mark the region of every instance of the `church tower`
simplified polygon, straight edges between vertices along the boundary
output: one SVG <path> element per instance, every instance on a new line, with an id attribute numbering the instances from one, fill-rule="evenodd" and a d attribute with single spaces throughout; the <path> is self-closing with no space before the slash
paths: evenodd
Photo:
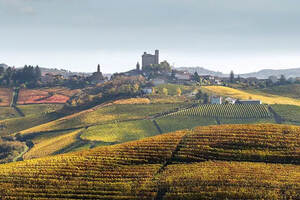
<path id="1" fill-rule="evenodd" d="M 137 62 L 136 69 L 136 71 L 140 71 L 140 66 L 139 62 Z"/>
<path id="2" fill-rule="evenodd" d="M 98 73 L 102 72 L 100 70 L 100 64 L 98 64 L 97 69 L 97 73 Z"/>

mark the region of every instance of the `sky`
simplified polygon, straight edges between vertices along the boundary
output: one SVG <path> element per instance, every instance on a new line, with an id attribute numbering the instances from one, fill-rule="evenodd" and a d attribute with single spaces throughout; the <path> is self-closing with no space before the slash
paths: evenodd
<path id="1" fill-rule="evenodd" d="M 20 67 L 28 64 L 51 68 L 62 68 L 74 71 L 92 72 L 96 70 L 96 65 L 100 64 L 104 73 L 120 72 L 134 68 L 137 62 L 141 62 L 141 56 L 145 51 L 153 54 L 155 49 L 160 49 L 160 61 L 166 60 L 176 67 L 193 67 L 198 66 L 226 73 L 233 69 L 237 73 L 253 72 L 262 69 L 270 69 L 295 68 L 300 67 L 300 0 L 294 0 L 0 0 L 0 63 L 5 63 L 12 66 Z"/>

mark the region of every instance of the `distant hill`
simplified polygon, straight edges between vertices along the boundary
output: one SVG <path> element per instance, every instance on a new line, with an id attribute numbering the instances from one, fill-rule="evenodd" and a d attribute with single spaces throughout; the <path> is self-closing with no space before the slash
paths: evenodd
<path id="1" fill-rule="evenodd" d="M 283 75 L 287 78 L 293 77 L 291 78 L 300 77 L 300 68 L 293 68 L 291 69 L 281 69 L 277 70 L 269 69 L 264 69 L 257 72 L 242 74 L 241 73 L 241 77 L 246 77 L 244 78 L 251 77 L 256 77 L 260 79 L 265 79 L 269 77 L 270 76 L 274 76 L 281 77 L 279 76 Z"/>
<path id="2" fill-rule="evenodd" d="M 281 69 L 277 70 L 271 69 L 265 69 L 255 72 L 240 74 L 241 77 L 246 78 L 251 77 L 255 77 L 259 79 L 265 79 L 269 77 L 270 76 L 275 76 L 279 77 L 282 75 L 283 75 L 287 78 L 294 77 L 292 78 L 299 77 L 300 77 L 300 68 L 292 68 L 290 69 Z M 175 69 L 182 71 L 186 71 L 193 74 L 193 73 L 197 72 L 200 75 L 209 75 L 221 77 L 227 77 L 230 75 L 219 72 L 218 72 L 206 69 L 202 67 L 180 67 Z"/>
<path id="3" fill-rule="evenodd" d="M 4 67 L 5 69 L 9 67 L 9 66 L 3 63 L 1 65 L 0 63 L 0 67 Z"/>
<path id="4" fill-rule="evenodd" d="M 87 76 L 91 75 L 91 73 L 79 72 L 72 72 L 68 70 L 63 69 L 51 68 L 41 68 L 42 75 L 44 75 L 48 73 L 54 74 L 57 75 L 59 74 L 64 76 L 65 77 L 69 77 L 74 75 Z"/>
<path id="5" fill-rule="evenodd" d="M 229 76 L 226 74 L 221 73 L 223 72 L 218 72 L 206 69 L 202 67 L 180 67 L 175 69 L 178 69 L 176 70 L 182 71 L 186 71 L 192 74 L 196 72 L 200 75 L 209 75 L 221 77 Z"/>

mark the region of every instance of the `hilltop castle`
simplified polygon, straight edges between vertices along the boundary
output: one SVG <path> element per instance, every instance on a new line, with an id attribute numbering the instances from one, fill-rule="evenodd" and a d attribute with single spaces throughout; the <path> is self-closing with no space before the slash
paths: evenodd
<path id="1" fill-rule="evenodd" d="M 149 65 L 159 64 L 159 50 L 155 50 L 155 55 L 149 54 L 146 53 L 148 52 L 144 52 L 144 54 L 142 56 L 142 67 L 151 66 Z"/>

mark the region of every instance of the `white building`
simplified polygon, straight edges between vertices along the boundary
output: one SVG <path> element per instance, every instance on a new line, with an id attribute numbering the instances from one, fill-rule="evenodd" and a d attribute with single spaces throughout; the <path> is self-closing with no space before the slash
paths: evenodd
<path id="1" fill-rule="evenodd" d="M 144 94 L 152 94 L 152 90 L 153 92 L 152 88 L 143 88 L 142 91 Z"/>
<path id="2" fill-rule="evenodd" d="M 222 104 L 222 97 L 218 96 L 211 96 L 210 100 L 211 104 Z"/>
<path id="3" fill-rule="evenodd" d="M 161 79 L 153 79 L 152 82 L 155 86 L 163 84 L 165 84 L 165 80 Z"/>

